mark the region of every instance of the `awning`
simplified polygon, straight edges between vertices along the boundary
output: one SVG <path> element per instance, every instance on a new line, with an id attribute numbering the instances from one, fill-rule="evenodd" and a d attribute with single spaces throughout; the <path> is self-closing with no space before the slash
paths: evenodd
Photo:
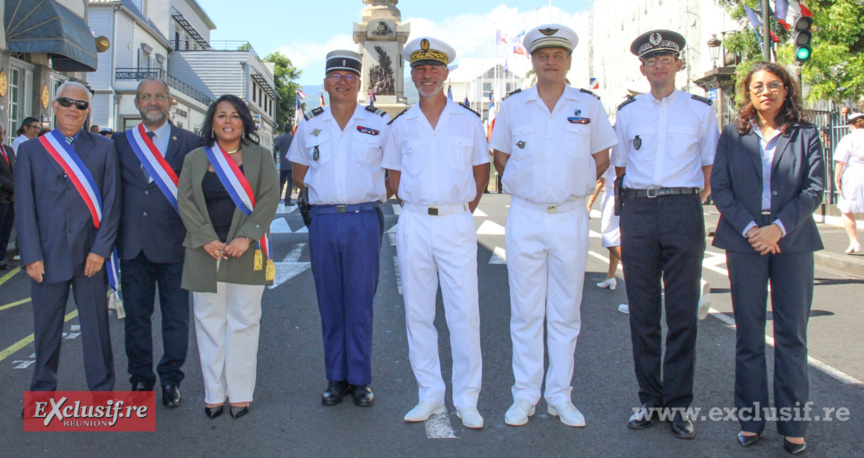
<path id="1" fill-rule="evenodd" d="M 82 72 L 91 72 L 96 70 L 98 61 L 95 40 L 85 20 L 52 0 L 5 0 L 5 16 L 4 21 L 8 48 L 10 52 L 33 53 L 47 53 L 52 61 L 52 68 L 57 71 Z"/>

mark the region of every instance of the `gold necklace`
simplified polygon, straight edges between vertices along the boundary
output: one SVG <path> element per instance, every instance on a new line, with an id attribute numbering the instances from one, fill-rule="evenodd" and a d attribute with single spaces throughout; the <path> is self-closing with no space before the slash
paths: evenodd
<path id="1" fill-rule="evenodd" d="M 234 154 L 238 152 L 242 149 L 242 146 L 241 146 L 236 149 L 231 151 L 227 151 L 228 154 Z"/>

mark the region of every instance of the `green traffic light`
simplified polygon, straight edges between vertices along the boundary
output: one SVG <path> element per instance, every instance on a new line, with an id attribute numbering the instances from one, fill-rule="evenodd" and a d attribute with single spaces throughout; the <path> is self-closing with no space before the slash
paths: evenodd
<path id="1" fill-rule="evenodd" d="M 796 54 L 796 58 L 801 61 L 810 59 L 811 54 L 811 50 L 809 48 L 803 47 L 798 49 Z"/>

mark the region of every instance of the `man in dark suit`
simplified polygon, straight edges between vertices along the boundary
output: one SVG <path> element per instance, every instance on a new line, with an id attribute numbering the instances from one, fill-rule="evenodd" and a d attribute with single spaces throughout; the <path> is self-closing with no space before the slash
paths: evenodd
<path id="1" fill-rule="evenodd" d="M 287 180 L 288 186 L 285 193 L 284 203 L 287 206 L 291 204 L 291 198 L 292 190 L 294 186 L 294 182 L 292 174 L 292 162 L 288 160 L 287 156 L 293 137 L 292 130 L 292 126 L 289 121 L 284 128 L 284 133 L 276 138 L 274 148 L 278 154 L 279 158 L 280 176 L 279 188 L 281 192 Z"/>
<path id="2" fill-rule="evenodd" d="M 114 385 L 114 370 L 109 331 L 107 295 L 108 285 L 105 262 L 111 255 L 118 230 L 120 197 L 117 155 L 113 142 L 99 135 L 83 131 L 82 127 L 89 113 L 90 92 L 79 82 L 66 82 L 58 88 L 58 97 L 52 102 L 57 128 L 44 136 L 24 142 L 19 148 L 15 174 L 15 202 L 16 224 L 22 263 L 32 280 L 31 292 L 34 315 L 36 363 L 30 389 L 34 391 L 54 391 L 57 387 L 56 375 L 58 367 L 65 309 L 71 285 L 80 320 L 87 385 L 91 391 L 111 391 Z M 55 151 L 61 149 L 85 171 L 75 177 L 79 183 L 85 174 L 92 175 L 92 182 L 88 180 L 94 199 L 87 193 L 82 194 L 73 178 L 47 148 L 46 143 Z M 56 143 L 50 144 L 48 136 Z"/>
<path id="3" fill-rule="evenodd" d="M 114 136 L 122 172 L 123 201 L 118 246 L 122 269 L 122 287 L 125 303 L 125 347 L 128 360 L 128 370 L 133 391 L 152 391 L 157 380 L 153 370 L 153 357 L 151 323 L 157 283 L 162 317 L 162 335 L 164 354 L 157 367 L 162 388 L 162 403 L 167 407 L 178 407 L 181 402 L 179 387 L 185 375 L 181 369 L 187 355 L 190 305 L 188 292 L 181 287 L 184 252 L 182 244 L 186 231 L 175 207 L 176 189 L 173 179 L 179 177 L 186 153 L 202 145 L 197 135 L 172 125 L 168 119 L 172 101 L 167 83 L 150 77 L 139 84 L 134 102 L 144 121 L 129 131 Z M 167 163 L 170 172 L 162 166 Z"/>
<path id="4" fill-rule="evenodd" d="M 0 270 L 8 269 L 13 266 L 6 260 L 7 246 L 9 241 L 14 220 L 14 185 L 13 170 L 15 163 L 15 154 L 11 147 L 4 145 L 0 145 Z M 0 125 L 0 138 L 5 138 L 6 133 L 4 128 Z"/>

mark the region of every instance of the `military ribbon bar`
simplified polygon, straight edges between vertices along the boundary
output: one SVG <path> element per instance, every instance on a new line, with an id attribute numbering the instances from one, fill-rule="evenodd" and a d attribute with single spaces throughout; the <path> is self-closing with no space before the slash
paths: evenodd
<path id="1" fill-rule="evenodd" d="M 177 187 L 179 180 L 176 174 L 155 145 L 150 137 L 146 135 L 146 130 L 143 123 L 141 123 L 134 128 L 127 131 L 126 135 L 132 149 L 140 161 L 166 198 L 179 213 L 177 202 Z"/>

